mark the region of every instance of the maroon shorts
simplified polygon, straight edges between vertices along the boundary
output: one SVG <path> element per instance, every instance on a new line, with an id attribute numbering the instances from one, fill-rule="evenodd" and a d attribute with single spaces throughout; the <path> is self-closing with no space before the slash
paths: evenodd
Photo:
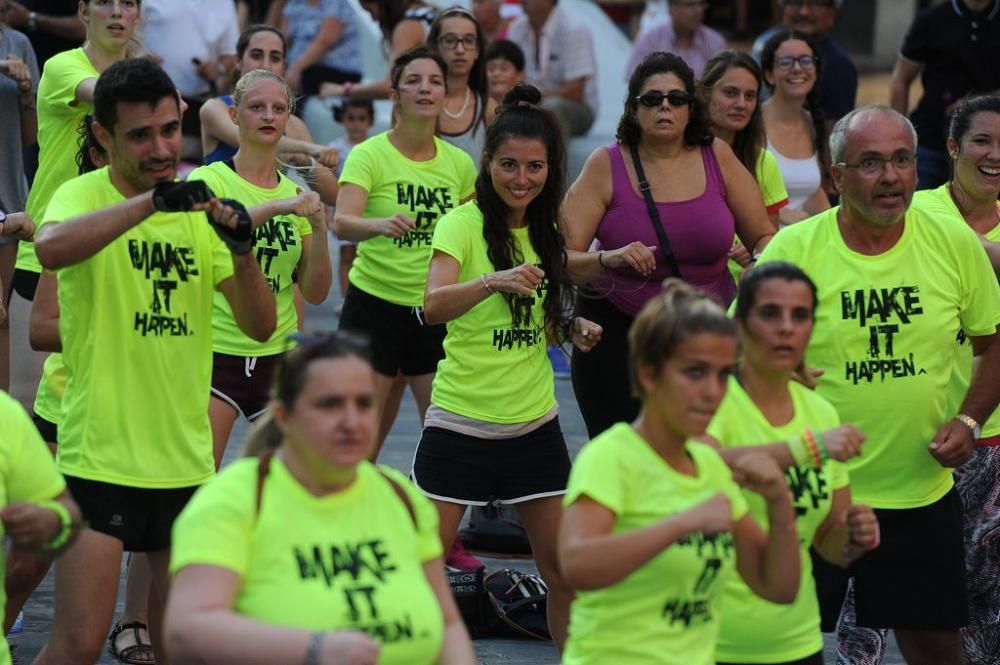
<path id="1" fill-rule="evenodd" d="M 270 397 L 273 376 L 281 354 L 265 356 L 236 356 L 218 353 L 213 353 L 212 396 L 229 404 L 241 415 L 251 422 L 260 417 L 266 411 Z"/>

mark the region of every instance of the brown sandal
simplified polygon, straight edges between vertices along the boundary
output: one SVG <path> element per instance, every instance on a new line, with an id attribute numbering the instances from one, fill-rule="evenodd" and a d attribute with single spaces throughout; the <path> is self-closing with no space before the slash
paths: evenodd
<path id="1" fill-rule="evenodd" d="M 131 665 L 147 665 L 156 664 L 152 644 L 143 641 L 141 631 L 145 631 L 148 636 L 148 626 L 141 622 L 132 622 L 125 624 L 117 624 L 108 638 L 110 654 L 119 661 Z M 116 642 L 118 637 L 126 630 L 133 631 L 134 644 L 118 649 Z M 149 657 L 147 659 L 135 658 L 141 654 Z"/>

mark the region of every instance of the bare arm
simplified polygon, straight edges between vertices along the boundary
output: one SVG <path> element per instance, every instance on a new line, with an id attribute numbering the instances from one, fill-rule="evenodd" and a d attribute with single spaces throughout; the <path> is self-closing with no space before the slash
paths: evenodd
<path id="1" fill-rule="evenodd" d="M 339 19 L 332 17 L 326 17 L 323 21 L 318 32 L 302 54 L 289 68 L 286 77 L 298 89 L 301 84 L 301 76 L 304 70 L 322 60 L 328 50 L 334 46 L 340 38 L 343 31 L 344 25 Z"/>
<path id="2" fill-rule="evenodd" d="M 458 610 L 450 587 L 444 575 L 444 561 L 440 558 L 423 563 L 424 573 L 441 607 L 445 626 L 443 643 L 441 652 L 437 662 L 441 665 L 474 665 L 476 661 L 474 651 L 464 623 Z"/>
<path id="3" fill-rule="evenodd" d="M 593 590 L 613 585 L 639 569 L 661 552 L 694 531 L 718 532 L 728 530 L 730 523 L 730 503 L 724 495 L 718 495 L 691 509 L 674 514 L 642 528 L 618 533 L 611 533 L 616 518 L 614 512 L 585 495 L 576 500 L 565 510 L 560 526 L 558 542 L 559 563 L 566 583 L 575 590 Z"/>
<path id="4" fill-rule="evenodd" d="M 399 238 L 409 230 L 415 228 L 415 221 L 400 213 L 388 218 L 363 218 L 369 192 L 357 185 L 346 183 L 341 189 L 337 201 L 334 222 L 335 232 L 339 238 L 353 242 L 361 242 L 375 237 L 382 236 Z"/>
<path id="5" fill-rule="evenodd" d="M 544 276 L 543 271 L 535 265 L 525 264 L 506 270 L 486 274 L 481 277 L 458 283 L 461 264 L 452 256 L 439 250 L 434 250 L 425 291 L 424 312 L 427 323 L 434 325 L 458 318 L 489 297 L 504 293 L 529 294 L 539 286 Z"/>
<path id="6" fill-rule="evenodd" d="M 88 78 L 79 83 L 75 91 L 75 97 L 76 101 L 92 104 L 94 100 L 94 93 L 98 78 Z"/>
<path id="7" fill-rule="evenodd" d="M 271 665 L 275 663 L 305 663 L 312 634 L 304 629 L 279 627 L 239 615 L 233 610 L 242 580 L 234 571 L 210 565 L 191 565 L 183 568 L 174 576 L 164 619 L 164 638 L 171 656 L 179 663 L 196 663 L 211 662 L 220 665 Z M 334 659 L 341 657 L 346 662 L 358 662 L 350 658 L 359 653 L 367 653 L 368 659 L 360 662 L 375 662 L 379 647 L 375 641 L 361 633 L 353 631 L 324 633 L 321 639 L 319 662 L 341 662 Z"/>
<path id="8" fill-rule="evenodd" d="M 211 137 L 220 142 L 235 146 L 239 144 L 239 131 L 237 126 L 232 120 L 229 114 L 229 108 L 222 100 L 212 99 L 203 105 L 200 112 L 200 116 L 206 136 Z M 294 152 L 319 157 L 326 147 L 313 142 L 310 135 L 307 141 L 293 136 L 292 132 L 293 122 L 290 117 L 288 127 L 288 134 L 280 139 L 278 145 L 280 152 Z M 206 147 L 203 143 L 203 151 L 207 154 Z"/>
<path id="9" fill-rule="evenodd" d="M 61 342 L 58 326 L 59 322 L 58 281 L 56 274 L 44 270 L 40 276 L 34 299 L 32 303 L 29 326 L 29 341 L 31 348 L 37 351 L 61 352 Z"/>
<path id="10" fill-rule="evenodd" d="M 753 254 L 758 254 L 766 245 L 777 230 L 772 224 L 764 205 L 762 196 L 756 182 L 751 175 L 735 156 L 730 147 L 723 141 L 715 139 L 712 146 L 720 165 L 725 182 L 727 203 L 735 218 L 736 232 L 744 246 Z"/>
<path id="11" fill-rule="evenodd" d="M 603 272 L 604 268 L 599 264 L 597 254 L 588 251 L 596 235 L 597 229 L 611 199 L 611 162 L 606 150 L 598 147 L 588 158 L 581 172 L 568 191 L 563 202 L 563 213 L 567 258 L 567 270 L 572 280 L 578 284 L 586 283 Z"/>
<path id="12" fill-rule="evenodd" d="M 351 86 L 350 98 L 367 99 L 385 99 L 389 97 L 391 67 L 400 54 L 416 46 L 423 45 L 426 38 L 426 33 L 423 23 L 417 20 L 406 19 L 402 21 L 394 28 L 390 43 L 389 70 L 383 78 L 374 82 Z M 325 97 L 330 96 L 343 96 L 345 92 L 344 84 L 325 83 L 321 85 L 320 95 Z"/>
<path id="13" fill-rule="evenodd" d="M 894 109 L 903 114 L 909 114 L 910 104 L 909 96 L 912 84 L 924 67 L 920 64 L 898 55 L 891 75 L 889 104 Z"/>
<path id="14" fill-rule="evenodd" d="M 339 151 L 334 148 L 315 143 L 313 138 L 308 128 L 302 120 L 296 116 L 290 116 L 286 131 L 286 135 L 281 141 L 299 141 L 313 148 L 307 153 L 315 159 L 316 163 L 309 174 L 309 185 L 317 192 L 324 203 L 330 206 L 336 205 L 339 188 L 336 171 L 340 158 Z M 286 152 L 295 152 L 292 150 L 286 150 L 281 142 L 279 142 L 279 151 Z"/>
<path id="15" fill-rule="evenodd" d="M 36 12 L 35 23 L 37 30 L 57 37 L 82 43 L 86 37 L 86 29 L 78 14 L 59 16 L 44 14 Z M 12 0 L 8 0 L 6 21 L 11 27 L 23 31 L 28 30 L 29 11 L 22 3 Z"/>
<path id="16" fill-rule="evenodd" d="M 233 276 L 223 281 L 216 287 L 226 298 L 233 312 L 234 319 L 241 330 L 255 341 L 266 342 L 273 333 L 276 326 L 276 314 L 275 299 L 252 252 L 241 255 L 232 255 L 234 271 Z"/>

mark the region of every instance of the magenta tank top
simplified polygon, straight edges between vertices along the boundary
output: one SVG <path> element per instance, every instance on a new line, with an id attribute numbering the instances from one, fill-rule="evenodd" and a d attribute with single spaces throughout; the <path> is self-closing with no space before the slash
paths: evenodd
<path id="1" fill-rule="evenodd" d="M 688 283 L 716 297 L 723 305 L 728 306 L 735 296 L 735 286 L 727 267 L 728 252 L 732 245 L 735 231 L 735 219 L 727 204 L 725 182 L 712 147 L 702 146 L 701 153 L 706 175 L 706 189 L 701 195 L 685 201 L 656 203 L 660 218 L 684 279 Z M 598 226 L 596 236 L 600 249 L 613 250 L 637 241 L 656 248 L 657 269 L 647 278 L 631 270 L 609 270 L 590 283 L 595 291 L 629 316 L 635 316 L 650 298 L 660 293 L 662 281 L 671 275 L 659 247 L 660 243 L 649 216 L 644 199 L 632 186 L 619 145 L 613 144 L 606 147 L 611 160 L 613 189 L 611 200 Z"/>

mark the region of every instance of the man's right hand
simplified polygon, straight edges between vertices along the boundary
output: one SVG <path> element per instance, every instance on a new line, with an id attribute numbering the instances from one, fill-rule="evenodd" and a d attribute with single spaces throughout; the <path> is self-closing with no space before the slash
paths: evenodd
<path id="1" fill-rule="evenodd" d="M 152 199 L 155 210 L 163 212 L 186 212 L 203 209 L 216 197 L 205 182 L 196 180 L 190 181 L 166 182 L 159 183 L 153 188 Z"/>

